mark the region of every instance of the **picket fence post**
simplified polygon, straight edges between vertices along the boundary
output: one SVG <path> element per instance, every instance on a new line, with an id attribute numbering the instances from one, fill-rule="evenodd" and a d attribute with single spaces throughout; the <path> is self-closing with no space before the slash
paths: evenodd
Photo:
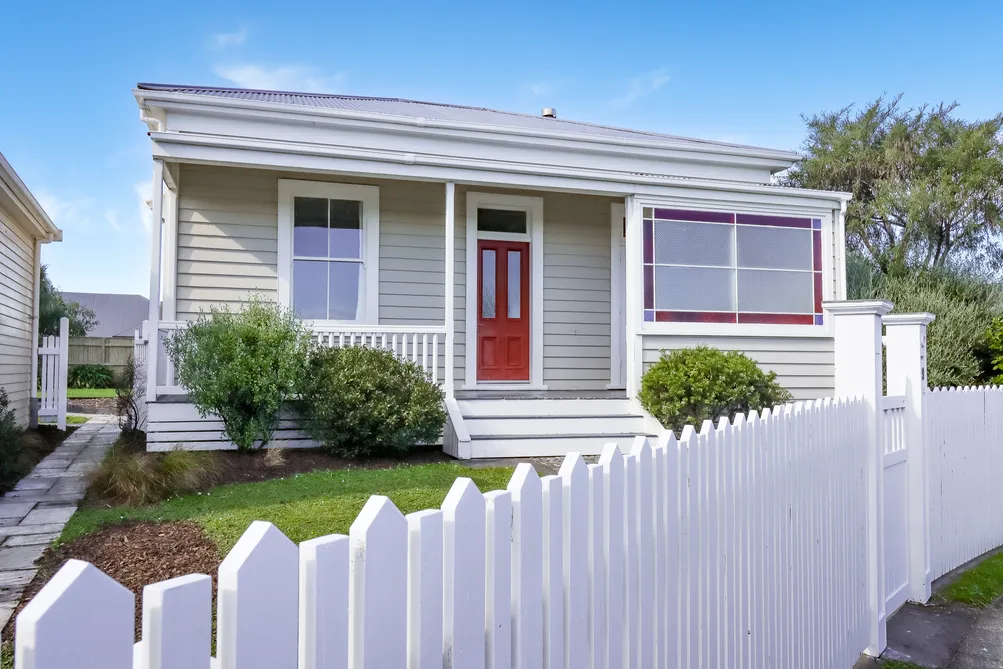
<path id="1" fill-rule="evenodd" d="M 904 436 L 907 453 L 907 517 L 909 598 L 924 604 L 931 596 L 930 525 L 927 443 L 925 438 L 927 371 L 926 332 L 935 315 L 928 313 L 886 315 L 882 319 L 886 329 L 887 369 L 887 387 L 889 395 L 906 395 Z"/>
<path id="2" fill-rule="evenodd" d="M 869 615 L 868 633 L 869 643 L 865 651 L 869 655 L 879 657 L 887 645 L 887 636 L 884 573 L 884 513 L 882 427 L 881 401 L 883 396 L 882 353 L 882 317 L 892 309 L 892 303 L 879 300 L 824 302 L 823 307 L 833 320 L 835 376 L 835 389 L 837 397 L 860 397 L 867 408 L 867 535 L 867 563 Z"/>
<path id="3" fill-rule="evenodd" d="M 57 400 L 57 427 L 61 430 L 66 430 L 66 424 L 68 385 L 68 358 L 69 320 L 65 316 L 60 318 L 59 325 L 59 346 L 57 374 L 57 384 L 55 389 Z"/>

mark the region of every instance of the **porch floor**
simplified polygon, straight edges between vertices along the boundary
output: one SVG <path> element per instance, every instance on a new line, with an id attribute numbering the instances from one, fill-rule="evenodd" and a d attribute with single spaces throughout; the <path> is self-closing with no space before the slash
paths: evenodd
<path id="1" fill-rule="evenodd" d="M 627 399 L 626 390 L 493 390 L 487 389 L 485 390 L 457 390 L 454 397 L 458 400 L 528 399 L 549 399 L 553 400 L 580 399 Z"/>

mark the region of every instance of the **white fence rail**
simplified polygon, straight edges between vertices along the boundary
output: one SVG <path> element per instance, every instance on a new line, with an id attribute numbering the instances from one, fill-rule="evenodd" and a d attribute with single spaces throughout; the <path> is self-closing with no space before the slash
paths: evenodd
<path id="1" fill-rule="evenodd" d="M 64 317 L 60 319 L 60 335 L 41 337 L 37 354 L 39 358 L 39 373 L 38 418 L 43 419 L 54 420 L 60 430 L 66 430 L 68 358 L 69 324 L 68 318 Z"/>
<path id="2" fill-rule="evenodd" d="M 244 669 L 439 667 L 850 667 L 867 643 L 866 497 L 867 407 L 862 401 L 825 401 L 787 407 L 685 431 L 679 441 L 668 433 L 653 445 L 640 436 L 627 456 L 611 444 L 596 465 L 587 465 L 577 453 L 567 456 L 558 476 L 538 477 L 530 465 L 519 465 L 506 490 L 481 494 L 470 479 L 457 479 L 440 509 L 403 516 L 386 497 L 371 497 L 346 537 L 333 535 L 295 545 L 268 523 L 254 522 L 220 566 L 216 649 L 220 666 Z M 146 587 L 143 595 L 143 638 L 133 654 L 133 596 L 87 563 L 70 562 L 17 617 L 17 666 L 36 668 L 209 667 L 211 580 L 198 574 Z"/>
<path id="3" fill-rule="evenodd" d="M 384 325 L 377 326 L 308 324 L 315 342 L 327 347 L 361 346 L 391 350 L 398 358 L 419 364 L 433 383 L 442 383 L 444 378 L 444 364 L 445 326 L 406 326 Z M 162 321 L 158 324 L 157 335 L 158 349 L 155 357 L 156 371 L 156 395 L 186 394 L 186 390 L 176 382 L 174 366 L 166 352 L 165 342 L 176 330 L 186 327 L 187 321 Z M 143 330 L 144 334 L 150 330 L 148 323 L 144 321 Z"/>
<path id="4" fill-rule="evenodd" d="M 1003 544 L 1003 485 L 999 484 L 1003 466 L 1003 387 L 935 389 L 926 395 L 928 422 L 926 447 L 929 454 L 931 565 L 934 579 L 976 557 Z"/>

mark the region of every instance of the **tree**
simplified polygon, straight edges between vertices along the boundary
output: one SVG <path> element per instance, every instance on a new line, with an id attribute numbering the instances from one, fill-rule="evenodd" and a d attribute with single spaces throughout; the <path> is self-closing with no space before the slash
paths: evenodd
<path id="1" fill-rule="evenodd" d="M 59 335 L 59 319 L 65 316 L 69 319 L 69 336 L 74 337 L 82 337 L 98 323 L 93 311 L 76 302 L 63 299 L 58 290 L 47 276 L 47 268 L 43 264 L 40 275 L 39 316 L 39 332 L 40 336 Z"/>
<path id="2" fill-rule="evenodd" d="M 1003 144 L 1001 140 L 1002 114 L 985 121 L 966 121 L 955 116 L 956 104 L 942 104 L 914 109 L 901 109 L 899 96 L 889 101 L 879 98 L 857 113 L 850 107 L 805 118 L 809 134 L 802 148 L 806 158 L 783 177 L 786 186 L 852 192 L 846 215 L 846 237 L 849 248 L 860 253 L 885 275 L 932 268 L 969 268 L 987 276 L 995 276 L 1003 266 L 1003 238 L 999 235 L 1003 202 Z"/>

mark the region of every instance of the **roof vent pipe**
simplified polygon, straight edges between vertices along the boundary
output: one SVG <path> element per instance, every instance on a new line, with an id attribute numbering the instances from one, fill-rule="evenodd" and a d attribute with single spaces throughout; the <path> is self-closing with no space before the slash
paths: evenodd
<path id="1" fill-rule="evenodd" d="M 548 108 L 543 108 L 542 113 L 542 117 L 547 118 L 552 118 L 556 119 L 557 117 L 556 109 L 547 107 Z"/>

